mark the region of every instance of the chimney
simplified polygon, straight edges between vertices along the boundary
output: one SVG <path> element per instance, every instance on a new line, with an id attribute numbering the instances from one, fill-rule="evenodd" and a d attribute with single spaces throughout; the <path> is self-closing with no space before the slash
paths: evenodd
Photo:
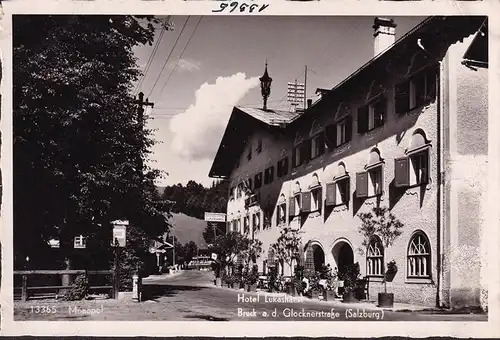
<path id="1" fill-rule="evenodd" d="M 393 19 L 391 19 L 376 17 L 374 21 L 373 30 L 374 28 L 374 56 L 376 56 L 387 49 L 389 47 L 394 44 L 395 40 L 395 31 L 396 25 Z"/>
<path id="2" fill-rule="evenodd" d="M 307 99 L 307 108 L 310 108 L 312 105 L 312 99 Z"/>

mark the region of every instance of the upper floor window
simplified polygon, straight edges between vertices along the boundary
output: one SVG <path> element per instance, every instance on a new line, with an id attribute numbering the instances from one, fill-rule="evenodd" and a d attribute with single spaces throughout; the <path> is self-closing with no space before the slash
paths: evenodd
<path id="1" fill-rule="evenodd" d="M 262 172 L 260 172 L 256 174 L 254 178 L 254 188 L 257 189 L 261 188 L 262 186 Z"/>
<path id="2" fill-rule="evenodd" d="M 294 188 L 293 195 L 289 200 L 290 201 L 289 206 L 289 216 L 295 216 L 299 214 L 301 210 L 301 203 L 302 193 L 300 187 L 300 185 L 297 181 Z"/>
<path id="3" fill-rule="evenodd" d="M 328 142 L 329 147 L 334 148 L 342 145 L 348 142 L 352 139 L 352 118 L 353 117 L 349 116 L 333 124 L 329 125 L 325 127 L 325 132 L 326 138 Z"/>
<path id="4" fill-rule="evenodd" d="M 284 176 L 288 174 L 288 168 L 289 166 L 288 161 L 288 157 L 286 157 L 278 161 L 277 168 L 277 177 L 279 178 Z"/>
<path id="5" fill-rule="evenodd" d="M 365 171 L 356 174 L 356 196 L 359 198 L 365 198 L 377 196 L 382 195 L 383 191 L 383 161 L 378 150 L 374 148 L 370 153 L 367 165 L 365 167 Z"/>
<path id="6" fill-rule="evenodd" d="M 332 183 L 326 183 L 326 198 L 325 205 L 330 206 L 337 206 L 345 204 L 349 201 L 350 189 L 350 177 L 345 169 L 345 165 L 341 162 L 337 167 L 334 178 Z"/>
<path id="7" fill-rule="evenodd" d="M 256 231 L 260 230 L 260 212 L 255 212 L 253 215 L 252 219 L 254 220 L 252 222 L 253 226 L 253 230 Z"/>
<path id="8" fill-rule="evenodd" d="M 412 136 L 409 147 L 405 152 L 407 156 L 395 159 L 395 187 L 409 187 L 427 184 L 429 182 L 430 156 L 430 142 L 427 140 L 423 131 L 419 129 Z"/>
<path id="9" fill-rule="evenodd" d="M 244 233 L 247 234 L 249 233 L 250 229 L 250 223 L 249 216 L 245 216 L 244 219 Z"/>
<path id="10" fill-rule="evenodd" d="M 264 179 L 264 184 L 270 184 L 274 179 L 274 166 L 270 166 L 265 170 Z"/>
<path id="11" fill-rule="evenodd" d="M 262 139 L 259 139 L 258 141 L 256 150 L 257 154 L 260 154 L 262 151 Z"/>
<path id="12" fill-rule="evenodd" d="M 366 258 L 367 264 L 367 275 L 372 276 L 383 276 L 384 272 L 384 252 L 382 244 L 379 237 L 374 236 L 370 241 L 368 246 Z"/>
<path id="13" fill-rule="evenodd" d="M 277 211 L 276 216 L 276 225 L 279 226 L 284 225 L 286 222 L 286 203 L 284 195 L 281 195 L 280 200 L 278 203 Z"/>
<path id="14" fill-rule="evenodd" d="M 384 124 L 387 108 L 387 99 L 383 96 L 379 96 L 369 104 L 362 107 L 358 109 L 358 133 L 365 133 L 381 126 Z"/>
<path id="15" fill-rule="evenodd" d="M 324 153 L 325 149 L 325 140 L 324 135 L 325 134 L 321 133 L 311 138 L 311 159 L 318 157 Z"/>
<path id="16" fill-rule="evenodd" d="M 294 153 L 293 157 L 294 161 L 293 166 L 296 167 L 301 165 L 305 163 L 310 160 L 311 156 L 311 140 L 305 140 L 294 148 Z"/>
<path id="17" fill-rule="evenodd" d="M 437 68 L 432 67 L 418 73 L 409 79 L 395 86 L 395 99 L 396 113 L 402 114 L 419 107 L 427 104 L 436 98 L 436 91 Z"/>
<path id="18" fill-rule="evenodd" d="M 410 278 L 419 278 L 430 277 L 431 273 L 431 252 L 430 245 L 426 236 L 423 232 L 417 232 L 411 237 L 408 249 L 407 259 L 408 257 L 407 272 L 407 276 Z"/>

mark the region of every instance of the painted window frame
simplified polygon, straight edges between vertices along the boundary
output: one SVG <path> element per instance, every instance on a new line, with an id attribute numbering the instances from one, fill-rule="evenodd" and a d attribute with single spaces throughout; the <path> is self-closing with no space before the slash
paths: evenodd
<path id="1" fill-rule="evenodd" d="M 410 280 L 428 280 L 432 278 L 432 256 L 431 258 L 432 251 L 430 242 L 428 237 L 423 231 L 419 230 L 412 234 L 409 240 L 407 249 L 406 278 Z M 420 252 L 420 249 L 417 249 L 417 253 L 412 252 L 412 246 L 416 243 L 412 242 L 417 238 L 424 239 L 424 244 L 419 243 L 418 245 L 426 248 L 424 252 Z M 421 267 L 423 263 L 424 270 L 421 270 L 423 267 L 415 268 L 417 263 L 419 263 Z M 414 261 L 415 266 L 411 265 Z M 421 273 L 425 271 L 422 275 Z"/>
<path id="2" fill-rule="evenodd" d="M 384 248 L 380 239 L 377 235 L 371 238 L 367 248 L 366 257 L 366 275 L 370 277 L 383 277 L 385 268 L 384 255 Z"/>

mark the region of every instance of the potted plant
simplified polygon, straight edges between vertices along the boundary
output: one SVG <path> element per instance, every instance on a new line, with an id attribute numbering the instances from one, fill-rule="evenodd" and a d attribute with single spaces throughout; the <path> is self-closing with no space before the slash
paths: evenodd
<path id="1" fill-rule="evenodd" d="M 323 288 L 320 284 L 320 273 L 316 271 L 314 271 L 310 273 L 310 274 L 307 278 L 309 282 L 309 288 L 308 292 L 309 298 L 314 299 L 319 299 L 319 296 L 322 295 Z"/>
<path id="2" fill-rule="evenodd" d="M 346 265 L 338 274 L 340 280 L 344 281 L 344 292 L 342 298 L 342 302 L 353 302 L 357 301 L 355 294 L 356 283 L 360 275 L 359 263 L 355 263 L 350 265 Z"/>
<path id="3" fill-rule="evenodd" d="M 278 290 L 278 274 L 277 267 L 275 266 L 271 267 L 270 266 L 268 277 L 268 286 L 269 292 L 279 291 Z"/>
<path id="4" fill-rule="evenodd" d="M 358 215 L 362 222 L 359 231 L 364 237 L 363 246 L 368 247 L 373 237 L 378 236 L 381 240 L 384 251 L 384 260 L 386 257 L 386 252 L 389 247 L 393 245 L 394 241 L 401 235 L 401 230 L 404 226 L 391 212 L 387 207 L 374 207 L 371 212 L 365 213 L 361 213 Z M 387 270 L 383 270 L 383 274 L 384 292 L 378 294 L 378 307 L 392 307 L 394 302 L 394 293 L 387 293 L 387 282 L 390 274 L 393 275 L 389 278 L 392 280 L 395 274 L 394 270 L 398 271 L 395 261 L 392 261 L 387 264 Z M 389 274 L 389 268 L 391 271 Z"/>
<path id="5" fill-rule="evenodd" d="M 322 276 L 321 276 L 324 281 L 325 279 L 325 284 L 323 288 L 323 298 L 327 301 L 332 301 L 336 298 L 337 294 L 336 292 L 337 286 L 337 272 L 336 270 L 332 270 L 330 266 L 329 265 L 324 267 L 322 271 L 323 272 Z"/>
<path id="6" fill-rule="evenodd" d="M 252 270 L 246 270 L 245 281 L 245 290 L 248 292 L 255 292 L 257 287 L 258 278 L 259 278 L 257 265 L 253 265 Z"/>

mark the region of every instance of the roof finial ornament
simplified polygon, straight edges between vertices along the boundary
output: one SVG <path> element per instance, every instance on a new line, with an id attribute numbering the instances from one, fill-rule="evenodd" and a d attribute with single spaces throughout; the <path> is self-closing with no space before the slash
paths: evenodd
<path id="1" fill-rule="evenodd" d="M 270 77 L 269 76 L 267 68 L 268 63 L 267 62 L 267 57 L 266 59 L 265 66 L 265 70 L 263 76 L 259 79 L 261 83 L 261 92 L 263 99 L 263 110 L 267 110 L 267 100 L 270 94 L 271 88 L 272 78 Z"/>

